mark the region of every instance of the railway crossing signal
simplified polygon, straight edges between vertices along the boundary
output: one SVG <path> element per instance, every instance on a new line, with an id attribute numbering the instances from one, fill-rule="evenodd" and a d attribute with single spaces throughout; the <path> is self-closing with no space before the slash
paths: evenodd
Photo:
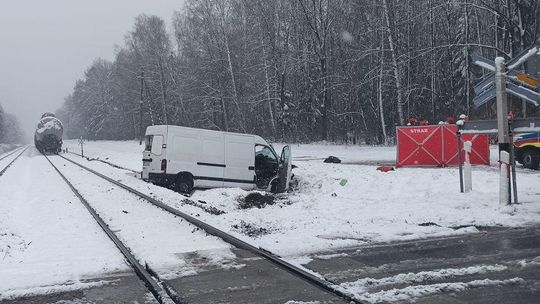
<path id="1" fill-rule="evenodd" d="M 506 86 L 505 91 L 512 95 L 520 98 L 536 106 L 540 106 L 540 92 L 534 90 L 539 90 L 539 80 L 532 75 L 523 73 L 517 70 L 518 67 L 530 61 L 529 70 L 534 73 L 538 74 L 540 68 L 540 64 L 536 64 L 540 61 L 540 40 L 539 38 L 534 46 L 524 51 L 517 56 L 509 60 L 506 64 Z M 479 107 L 496 97 L 495 73 L 496 67 L 495 62 L 477 55 L 472 55 L 473 63 L 492 72 L 485 78 L 474 86 L 476 96 L 473 100 L 475 107 Z"/>

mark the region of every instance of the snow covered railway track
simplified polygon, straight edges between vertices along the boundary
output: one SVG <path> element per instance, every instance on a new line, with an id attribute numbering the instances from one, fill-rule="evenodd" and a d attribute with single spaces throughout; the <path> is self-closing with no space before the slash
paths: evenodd
<path id="1" fill-rule="evenodd" d="M 11 155 L 12 155 L 18 151 L 19 151 L 23 148 L 21 147 L 17 147 L 19 148 L 16 148 L 10 151 L 8 151 L 4 153 L 1 154 L 4 155 L 0 157 L 0 161 L 1 161 L 6 158 L 10 156 Z"/>
<path id="2" fill-rule="evenodd" d="M 24 147 L 25 148 L 16 149 L 0 159 L 0 161 L 1 161 L 9 157 L 19 151 L 21 151 L 18 155 L 9 162 L 5 167 L 0 170 L 0 176 L 2 176 L 13 163 L 27 150 L 28 146 Z M 20 150 L 22 149 L 22 151 Z"/>
<path id="3" fill-rule="evenodd" d="M 182 219 L 202 230 L 208 234 L 214 236 L 239 249 L 242 249 L 267 261 L 297 278 L 310 284 L 318 289 L 342 299 L 350 303 L 362 303 L 360 300 L 350 295 L 341 288 L 318 274 L 300 267 L 293 265 L 274 253 L 259 247 L 254 246 L 230 234 L 196 218 L 172 207 L 155 198 L 151 197 L 124 184 L 98 172 L 70 159 L 59 155 L 62 159 L 75 165 L 90 173 L 115 185 L 142 199 L 166 212 Z M 58 172 L 70 186 L 74 192 L 77 191 L 55 166 L 55 168 Z M 160 282 L 167 293 L 170 289 L 162 282 Z M 178 297 L 172 295 L 171 299 L 177 301 Z M 81 195 L 76 193 L 82 201 L 83 199 Z M 113 231 L 109 232 L 114 235 Z M 53 166 L 55 165 L 49 160 Z"/>
<path id="4" fill-rule="evenodd" d="M 125 245 L 123 243 L 109 227 L 96 211 L 65 176 L 51 161 L 46 155 L 44 155 L 47 160 L 81 202 L 103 230 L 127 260 L 137 275 L 156 299 L 160 303 L 178 303 L 172 299 L 168 288 L 155 274 L 148 266 L 144 267 L 131 252 L 129 248 Z"/>
<path id="5" fill-rule="evenodd" d="M 125 170 L 140 175 L 141 173 L 141 171 L 139 171 L 127 168 L 123 166 L 98 158 L 93 158 L 86 156 L 82 156 L 81 154 L 69 151 L 68 153 L 81 157 L 85 158 L 88 161 L 97 161 L 108 165 L 114 168 Z"/>

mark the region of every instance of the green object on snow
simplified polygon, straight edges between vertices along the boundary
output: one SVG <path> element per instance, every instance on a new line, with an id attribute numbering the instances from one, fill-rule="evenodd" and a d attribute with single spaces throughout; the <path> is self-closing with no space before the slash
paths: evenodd
<path id="1" fill-rule="evenodd" d="M 341 179 L 340 184 L 341 186 L 345 186 L 347 184 L 348 180 L 346 179 Z"/>

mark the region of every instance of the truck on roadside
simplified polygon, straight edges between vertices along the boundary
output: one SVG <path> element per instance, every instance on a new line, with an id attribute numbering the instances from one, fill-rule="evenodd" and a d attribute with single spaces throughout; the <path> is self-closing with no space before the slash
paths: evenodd
<path id="1" fill-rule="evenodd" d="M 171 188 L 181 193 L 191 193 L 193 189 L 202 188 L 237 187 L 248 190 L 261 190 L 275 192 L 283 192 L 288 191 L 292 167 L 290 146 L 285 146 L 279 156 L 268 142 L 259 136 L 250 134 L 235 133 L 168 125 L 156 125 L 147 127 L 145 135 L 145 147 L 143 155 L 142 179 L 153 183 Z"/>
<path id="2" fill-rule="evenodd" d="M 530 133 L 521 133 L 517 134 L 514 138 L 514 144 L 516 157 L 516 161 L 522 164 L 525 168 L 534 169 L 538 169 L 540 165 L 540 132 L 532 132 Z"/>

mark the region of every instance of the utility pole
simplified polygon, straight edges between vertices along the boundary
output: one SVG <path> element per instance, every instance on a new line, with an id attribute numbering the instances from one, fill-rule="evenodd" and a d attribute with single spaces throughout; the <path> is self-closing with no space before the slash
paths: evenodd
<path id="1" fill-rule="evenodd" d="M 143 107 L 144 79 L 144 67 L 141 66 L 141 73 L 139 77 L 140 79 L 140 91 L 139 110 L 139 145 L 142 145 L 143 133 Z"/>

